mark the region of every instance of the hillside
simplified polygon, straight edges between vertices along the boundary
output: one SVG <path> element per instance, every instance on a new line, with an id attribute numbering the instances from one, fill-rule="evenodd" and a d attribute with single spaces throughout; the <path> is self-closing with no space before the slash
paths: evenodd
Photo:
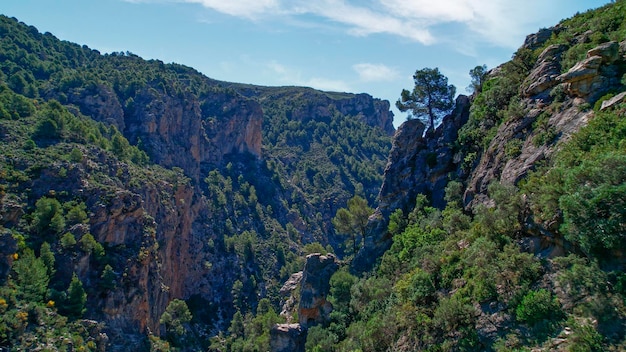
<path id="1" fill-rule="evenodd" d="M 625 283 L 626 215 L 624 127 L 626 112 L 626 3 L 620 1 L 573 17 L 529 36 L 510 61 L 490 70 L 472 97 L 458 97 L 456 108 L 432 134 L 419 138 L 426 127 L 418 120 L 406 121 L 395 134 L 376 212 L 368 227 L 370 239 L 349 267 L 340 268 L 329 280 L 328 299 L 335 308 L 323 324 L 309 324 L 305 348 L 312 351 L 454 351 L 620 351 L 625 349 L 626 297 Z M 373 264 L 372 257 L 381 259 Z"/>
<path id="2" fill-rule="evenodd" d="M 74 348 L 147 350 L 151 344 L 187 345 L 192 349 L 209 347 L 208 336 L 226 332 L 234 314 L 254 314 L 260 301 L 278 311 L 280 285 L 291 273 L 302 269 L 305 254 L 326 249 L 343 253 L 345 238 L 336 235 L 330 221 L 337 209 L 356 193 L 373 203 L 380 184 L 393 130 L 389 104 L 365 94 L 325 93 L 297 87 L 271 88 L 236 85 L 213 80 L 188 67 L 143 59 L 130 53 L 101 54 L 84 46 L 63 41 L 10 18 L 0 16 L 0 85 L 1 191 L 0 229 L 2 234 L 0 347 L 36 348 L 45 344 L 59 348 L 69 342 Z M 188 310 L 194 318 L 178 326 L 166 318 Z"/>
<path id="3" fill-rule="evenodd" d="M 61 40 L 9 18 L 0 16 L 0 348 L 62 350 L 369 351 L 626 351 L 626 56 L 626 3 L 622 0 L 572 17 L 529 36 L 509 61 L 489 71 L 471 96 L 457 96 L 455 109 L 431 132 L 417 119 L 405 121 L 394 133 L 389 103 L 364 94 L 324 92 L 298 87 L 264 87 L 215 81 L 188 67 L 143 59 L 130 53 L 105 54 Z M 345 214 L 360 213 L 363 234 L 342 235 L 341 227 L 355 218 L 336 219 Z"/>

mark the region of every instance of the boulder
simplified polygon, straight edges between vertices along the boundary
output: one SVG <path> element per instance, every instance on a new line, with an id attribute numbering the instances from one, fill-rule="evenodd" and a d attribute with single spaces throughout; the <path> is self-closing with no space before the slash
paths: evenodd
<path id="1" fill-rule="evenodd" d="M 540 29 L 537 33 L 531 34 L 526 37 L 523 47 L 532 50 L 534 50 L 540 47 L 549 39 L 550 39 L 556 28 L 554 27 L 552 28 L 544 28 Z"/>
<path id="2" fill-rule="evenodd" d="M 587 57 L 591 57 L 598 56 L 602 58 L 602 64 L 608 65 L 614 63 L 619 57 L 620 46 L 617 42 L 614 41 L 610 42 L 604 43 L 592 49 L 587 52 Z"/>
<path id="3" fill-rule="evenodd" d="M 275 324 L 270 331 L 270 350 L 273 352 L 305 352 L 306 333 L 306 329 L 299 324 Z"/>
<path id="4" fill-rule="evenodd" d="M 557 77 L 557 81 L 561 83 L 565 83 L 565 87 L 569 95 L 589 100 L 597 99 L 607 88 L 611 83 L 611 77 L 615 74 L 614 70 L 605 69 L 605 67 L 614 63 L 619 57 L 619 44 L 616 42 L 608 42 L 600 45 L 592 49 L 587 52 L 587 58 L 573 66 L 568 72 Z"/>

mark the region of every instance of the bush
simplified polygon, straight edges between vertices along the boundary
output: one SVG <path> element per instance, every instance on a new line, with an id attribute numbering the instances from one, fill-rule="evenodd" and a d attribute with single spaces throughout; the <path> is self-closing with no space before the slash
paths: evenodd
<path id="1" fill-rule="evenodd" d="M 537 291 L 529 291 L 522 299 L 522 300 L 515 310 L 517 321 L 524 322 L 530 325 L 534 325 L 541 321 L 548 320 L 555 320 L 560 318 L 563 314 L 557 298 L 552 296 L 550 292 L 544 289 L 541 289 Z"/>

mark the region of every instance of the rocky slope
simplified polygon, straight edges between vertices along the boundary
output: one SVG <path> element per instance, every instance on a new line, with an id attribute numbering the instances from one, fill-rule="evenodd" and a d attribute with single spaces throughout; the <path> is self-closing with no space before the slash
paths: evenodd
<path id="1" fill-rule="evenodd" d="M 391 244 L 391 237 L 386 233 L 389 215 L 396 209 L 401 209 L 406 214 L 415 204 L 416 194 L 426 194 L 434 207 L 445 208 L 444 190 L 449 180 L 459 180 L 465 184 L 464 202 L 468 211 L 477 206 L 491 204 L 487 192 L 489 184 L 496 182 L 516 184 L 541 164 L 545 164 L 559 145 L 593 118 L 595 111 L 589 108 L 606 94 L 624 89 L 622 77 L 626 60 L 626 41 L 609 41 L 593 47 L 586 52 L 586 57 L 569 68 L 562 66 L 564 53 L 571 47 L 588 41 L 593 32 L 581 33 L 566 44 L 545 45 L 552 35 L 565 30 L 561 25 L 528 36 L 519 53 L 545 47 L 523 73 L 519 99 L 511 101 L 509 118 L 494 125 L 473 122 L 468 125 L 473 97 L 458 96 L 454 112 L 447 116 L 433 134 L 424 135 L 424 126 L 416 119 L 403 123 L 396 132 L 385 172 L 377 209 L 369 224 L 369 237 L 353 264 L 357 271 L 365 270 L 372 265 L 371 257 L 378 258 Z M 490 128 L 492 135 L 484 149 L 474 143 L 464 146 L 458 134 Z M 487 79 L 494 82 L 503 80 L 502 66 L 490 71 Z M 614 104 L 624 97 L 619 95 L 614 102 L 606 101 L 605 106 Z"/>

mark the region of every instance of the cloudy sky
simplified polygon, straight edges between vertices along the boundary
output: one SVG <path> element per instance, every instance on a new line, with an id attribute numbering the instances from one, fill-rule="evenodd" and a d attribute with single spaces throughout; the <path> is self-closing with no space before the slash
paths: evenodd
<path id="1" fill-rule="evenodd" d="M 412 75 L 418 68 L 438 67 L 457 88 L 457 93 L 465 93 L 471 68 L 484 64 L 491 68 L 509 59 L 527 35 L 580 12 L 607 4 L 608 0 L 280 0 L 1 0 L 0 13 L 37 27 L 42 32 L 50 32 L 61 39 L 87 45 L 102 52 L 129 51 L 146 59 L 157 59 L 191 66 L 212 78 L 221 80 L 272 86 L 298 85 L 333 91 L 364 92 L 394 103 L 403 88 L 413 88 Z M 404 121 L 406 116 L 396 111 L 395 126 Z"/>

